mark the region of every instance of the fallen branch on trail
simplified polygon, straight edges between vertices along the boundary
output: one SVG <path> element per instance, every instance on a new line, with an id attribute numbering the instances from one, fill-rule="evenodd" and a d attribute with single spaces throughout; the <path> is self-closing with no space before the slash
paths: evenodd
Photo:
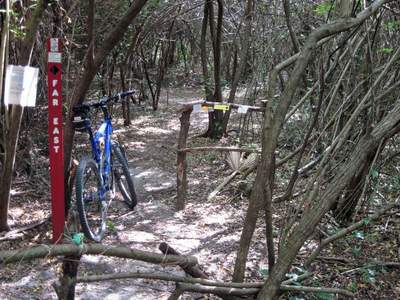
<path id="1" fill-rule="evenodd" d="M 21 232 L 29 230 L 37 227 L 45 223 L 50 220 L 50 216 L 46 218 L 28 225 L 24 226 L 20 228 L 15 229 L 8 232 L 3 236 L 0 237 L 0 241 L 17 239 L 18 238 L 22 236 Z"/>
<path id="2" fill-rule="evenodd" d="M 185 272 L 187 274 L 195 278 L 201 278 L 205 279 L 209 277 L 201 270 L 201 269 L 197 262 L 196 263 L 195 265 L 180 265 L 180 266 Z M 181 257 L 185 257 L 166 243 L 162 242 L 159 246 L 159 250 L 165 255 L 172 255 Z"/>
<path id="3" fill-rule="evenodd" d="M 260 288 L 265 283 L 261 281 L 257 282 L 243 282 L 245 283 L 229 282 L 215 281 L 207 279 L 199 278 L 188 277 L 176 275 L 169 274 L 161 272 L 138 272 L 124 272 L 100 275 L 90 275 L 82 277 L 78 277 L 76 281 L 79 282 L 84 282 L 86 283 L 113 280 L 128 279 L 137 279 L 135 278 L 169 281 L 184 283 L 199 284 L 207 286 L 221 287 L 232 288 Z M 296 280 L 293 279 L 284 281 L 282 286 L 287 286 L 292 283 L 301 281 L 308 278 L 313 275 L 310 273 L 306 273 L 308 274 L 301 275 L 296 278 Z"/>
<path id="4" fill-rule="evenodd" d="M 375 261 L 371 261 L 373 262 L 368 262 L 365 264 L 359 267 L 342 272 L 341 274 L 347 274 L 355 272 L 362 271 L 368 268 L 379 267 L 395 268 L 399 268 L 400 270 L 400 262 L 387 262 Z"/>
<path id="5" fill-rule="evenodd" d="M 186 291 L 219 295 L 232 295 L 236 296 L 251 295 L 258 294 L 260 288 L 241 288 L 213 287 L 209 286 L 181 283 L 177 285 L 178 289 L 184 292 Z M 306 292 L 313 293 L 324 293 L 337 294 L 348 297 L 354 298 L 354 294 L 349 291 L 344 289 L 334 288 L 317 287 L 297 286 L 281 286 L 279 290 L 284 291 Z"/>
<path id="6" fill-rule="evenodd" d="M 113 246 L 98 244 L 86 244 L 79 246 L 71 244 L 62 244 L 60 245 L 44 245 L 18 250 L 14 250 L 0 251 L 0 263 L 4 264 L 31 260 L 41 258 L 60 256 L 80 255 L 87 254 L 108 256 L 138 260 L 150 263 L 159 264 L 186 266 L 192 266 L 197 264 L 197 259 L 192 256 L 164 255 L 156 253 L 119 246 Z"/>
<path id="7" fill-rule="evenodd" d="M 156 280 L 171 281 L 179 283 L 183 283 L 200 284 L 207 286 L 221 287 L 232 288 L 259 288 L 263 286 L 263 282 L 246 283 L 231 283 L 214 281 L 207 279 L 188 277 L 175 275 L 159 272 L 125 272 L 109 274 L 99 275 L 90 275 L 82 277 L 78 277 L 76 281 L 88 283 L 89 282 L 95 282 L 112 280 L 129 279 L 134 279 L 138 278 L 143 279 L 151 279 Z"/>
<path id="8" fill-rule="evenodd" d="M 191 278 L 159 273 L 157 274 L 141 273 L 146 275 L 146 279 L 154 279 L 177 282 L 176 289 L 169 299 L 170 300 L 179 298 L 179 296 L 185 292 L 189 292 L 208 293 L 218 295 L 225 299 L 237 299 L 235 296 L 253 295 L 258 293 L 264 282 L 237 283 L 233 282 L 218 282 L 209 280 L 207 275 L 201 271 L 200 266 L 196 266 L 201 272 L 199 273 L 189 270 L 189 272 L 182 267 L 185 271 L 187 273 L 196 278 Z M 282 282 L 280 289 L 282 291 L 317 292 L 315 293 L 323 292 L 343 295 L 349 297 L 354 297 L 354 294 L 345 289 L 317 287 L 295 286 L 288 285 L 296 282 L 300 282 L 313 275 L 310 273 L 306 273 L 299 276 L 295 279 L 290 279 Z M 181 255 L 166 243 L 161 243 L 159 248 L 164 254 L 168 254 Z M 136 278 L 141 278 L 138 272 L 131 274 Z M 91 276 L 92 279 L 96 277 L 102 278 L 98 276 Z M 118 276 L 118 274 L 114 274 L 114 276 Z"/>
<path id="9" fill-rule="evenodd" d="M 194 292 L 206 294 L 212 294 L 221 296 L 223 295 L 236 296 L 255 295 L 259 292 L 259 288 L 243 288 L 245 289 L 235 288 L 218 287 L 190 284 L 180 283 L 178 284 L 177 285 L 177 289 L 181 290 L 183 292 Z"/>
<path id="10" fill-rule="evenodd" d="M 234 147 L 230 147 L 214 146 L 216 147 L 211 146 L 209 147 L 197 147 L 178 149 L 177 151 L 181 153 L 191 152 L 198 151 L 211 151 L 230 152 L 237 152 L 256 153 L 261 153 L 261 150 L 259 149 L 242 148 Z"/>
<path id="11" fill-rule="evenodd" d="M 188 274 L 194 278 L 191 279 L 200 280 L 203 282 L 208 282 L 208 275 L 203 272 L 198 264 L 195 265 L 191 267 L 180 265 L 180 267 L 184 270 L 186 274 Z M 167 244 L 168 243 L 162 242 L 159 246 L 160 251 L 164 253 L 166 255 L 168 254 L 181 255 L 180 253 Z M 176 282 L 176 287 L 174 291 L 167 300 L 176 300 L 180 298 L 180 296 L 186 291 L 179 287 L 179 282 Z M 224 296 L 219 295 L 225 300 L 238 300 L 241 298 L 238 298 L 233 295 L 222 295 Z M 185 279 L 188 277 L 183 277 L 181 278 Z"/>
<path id="12" fill-rule="evenodd" d="M 85 283 L 111 280 L 130 279 L 145 279 L 169 281 L 176 282 L 179 289 L 183 292 L 190 292 L 209 293 L 219 295 L 232 295 L 236 296 L 257 294 L 260 288 L 263 286 L 264 282 L 251 282 L 245 283 L 225 282 L 221 282 L 204 279 L 173 275 L 165 273 L 157 272 L 146 273 L 142 272 L 127 272 L 123 273 L 119 273 L 100 275 L 94 275 L 82 277 L 78 277 L 76 281 Z M 280 291 L 292 291 L 318 293 L 323 292 L 327 293 L 338 294 L 349 297 L 355 297 L 352 293 L 346 290 L 337 288 L 314 287 L 300 286 L 291 286 L 287 284 L 294 281 L 285 281 L 285 284 L 280 287 Z M 309 277 L 311 274 L 305 274 L 304 278 Z"/>

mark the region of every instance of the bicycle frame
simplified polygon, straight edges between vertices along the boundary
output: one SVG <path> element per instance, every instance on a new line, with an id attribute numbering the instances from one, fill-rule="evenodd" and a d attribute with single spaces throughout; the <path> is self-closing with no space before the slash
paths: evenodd
<path id="1" fill-rule="evenodd" d="M 111 141 L 111 135 L 113 130 L 110 117 L 108 111 L 107 107 L 101 107 L 103 112 L 104 116 L 103 122 L 94 133 L 90 124 L 90 123 L 85 124 L 86 131 L 88 132 L 91 145 L 92 155 L 98 166 L 99 172 L 101 179 L 102 184 L 101 189 L 100 198 L 102 201 L 105 197 L 105 193 L 110 190 L 111 171 L 111 150 L 112 146 Z M 104 148 L 104 156 L 105 157 L 101 158 L 103 146 Z"/>

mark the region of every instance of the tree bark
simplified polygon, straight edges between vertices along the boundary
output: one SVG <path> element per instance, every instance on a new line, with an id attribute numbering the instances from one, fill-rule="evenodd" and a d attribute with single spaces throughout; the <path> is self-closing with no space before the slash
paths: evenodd
<path id="1" fill-rule="evenodd" d="M 190 116 L 193 109 L 191 107 L 190 109 L 183 111 L 180 120 L 180 129 L 178 141 L 177 164 L 177 195 L 176 210 L 182 210 L 185 208 L 187 189 L 187 177 L 186 172 L 187 166 L 186 157 L 186 153 L 178 150 L 186 148 L 186 144 L 190 123 Z"/>
<path id="2" fill-rule="evenodd" d="M 205 0 L 204 9 L 204 13 L 202 23 L 200 42 L 201 59 L 203 78 L 204 82 L 205 94 L 206 98 L 208 101 L 212 101 L 211 96 L 212 92 L 211 89 L 211 85 L 210 78 L 208 70 L 208 60 L 206 43 L 207 29 L 209 11 L 207 1 L 209 0 Z"/>

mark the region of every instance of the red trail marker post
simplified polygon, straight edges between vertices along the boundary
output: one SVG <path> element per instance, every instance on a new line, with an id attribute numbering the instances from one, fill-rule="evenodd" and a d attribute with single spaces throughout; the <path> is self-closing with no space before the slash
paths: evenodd
<path id="1" fill-rule="evenodd" d="M 48 82 L 48 125 L 49 143 L 50 165 L 51 192 L 52 204 L 52 215 L 53 239 L 53 243 L 61 242 L 64 228 L 65 217 L 64 190 L 63 137 L 62 100 L 61 54 L 61 43 L 59 38 L 49 38 L 47 42 L 48 64 L 47 76 Z"/>

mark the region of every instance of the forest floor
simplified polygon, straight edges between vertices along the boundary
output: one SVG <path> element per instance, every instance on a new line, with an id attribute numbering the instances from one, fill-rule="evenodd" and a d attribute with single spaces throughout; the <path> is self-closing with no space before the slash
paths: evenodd
<path id="1" fill-rule="evenodd" d="M 201 91 L 191 88 L 175 90 L 155 113 L 149 109 L 133 108 L 132 126 L 124 127 L 120 119 L 115 119 L 114 132 L 125 147 L 140 204 L 130 212 L 123 202 L 117 199 L 110 208 L 108 230 L 103 244 L 120 245 L 159 253 L 158 247 L 161 242 L 165 242 L 183 254 L 196 256 L 203 270 L 214 280 L 230 280 L 247 203 L 246 192 L 240 189 L 237 181 L 229 186 L 214 200 L 207 202 L 207 196 L 231 171 L 226 165 L 224 155 L 217 153 L 188 154 L 188 179 L 189 185 L 186 209 L 177 213 L 174 208 L 176 197 L 176 154 L 179 125 L 178 103 L 199 99 Z M 358 236 L 358 245 L 355 249 L 349 240 L 325 252 L 323 256 L 336 258 L 318 262 L 314 268 L 315 276 L 306 283 L 310 285 L 348 288 L 356 292 L 359 299 L 389 299 L 400 298 L 400 277 L 396 269 L 365 268 L 366 256 L 382 261 L 393 261 L 399 258 L 399 246 L 396 241 L 399 224 L 388 218 L 384 223 L 372 228 L 365 236 L 379 230 L 380 234 L 371 236 L 375 243 Z M 13 188 L 10 210 L 10 224 L 14 229 L 45 220 L 50 214 L 49 179 L 43 166 L 49 165 L 44 150 L 33 146 L 31 150 L 39 158 L 31 163 L 36 166 L 27 180 L 26 175 L 18 173 Z M 60 271 L 61 259 L 50 258 L 41 260 L 2 266 L 0 273 L 0 299 L 57 299 L 51 284 L 57 281 Z M 78 284 L 76 290 L 77 299 L 167 299 L 175 287 L 172 283 L 136 279 L 84 284 Z M 99 274 L 128 271 L 162 272 L 185 275 L 178 267 L 154 265 L 132 260 L 87 255 L 82 258 L 79 270 L 79 275 Z M 0 250 L 20 248 L 40 244 L 50 243 L 51 226 L 48 220 L 40 225 L 8 237 L 0 236 Z M 261 220 L 257 227 L 250 250 L 246 276 L 252 280 L 261 280 L 266 273 L 266 266 L 263 224 Z M 217 144 L 197 136 L 206 130 L 208 119 L 207 113 L 192 113 L 189 145 L 194 146 Z M 282 299 L 332 299 L 328 293 L 316 295 L 286 294 Z M 183 299 L 214 299 L 195 295 L 185 295 Z M 277 226 L 284 206 L 277 208 Z M 33 128 L 33 136 L 45 131 L 41 128 Z M 230 139 L 223 139 L 217 145 L 230 145 Z M 295 267 L 290 273 L 302 274 L 301 268 Z M 303 256 L 307 254 L 307 248 L 316 244 L 309 244 L 302 250 Z"/>

